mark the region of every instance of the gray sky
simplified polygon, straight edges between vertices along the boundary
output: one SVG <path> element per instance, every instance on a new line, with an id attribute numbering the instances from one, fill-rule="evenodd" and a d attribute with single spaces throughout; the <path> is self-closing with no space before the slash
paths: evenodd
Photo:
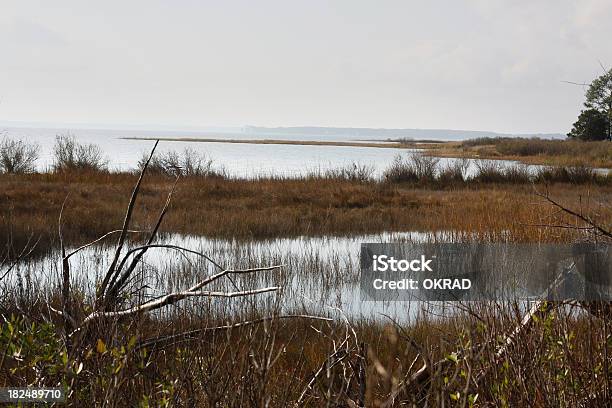
<path id="1" fill-rule="evenodd" d="M 511 132 L 567 132 L 578 114 L 583 98 L 583 89 L 565 84 L 561 80 L 588 81 L 602 72 L 598 61 L 612 67 L 612 0 L 542 0 L 356 1 L 311 0 L 127 1 L 55 1 L 0 0 L 0 120 L 89 123 L 194 126 L 238 126 L 247 124 L 267 126 L 293 126 L 304 125 L 404 128 L 446 128 Z"/>

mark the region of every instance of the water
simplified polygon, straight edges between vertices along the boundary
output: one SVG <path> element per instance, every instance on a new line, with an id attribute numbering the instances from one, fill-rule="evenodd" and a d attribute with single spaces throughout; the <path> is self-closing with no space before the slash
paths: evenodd
<path id="1" fill-rule="evenodd" d="M 160 141 L 159 152 L 174 150 L 181 151 L 189 147 L 213 159 L 213 167 L 218 170 L 223 170 L 229 177 L 249 178 L 264 176 L 298 177 L 306 174 L 347 167 L 355 163 L 372 168 L 374 177 L 380 177 L 384 171 L 398 154 L 407 154 L 416 150 L 408 149 L 336 146 L 286 145 L 207 143 L 176 141 Z M 241 139 L 267 138 L 249 134 L 200 134 L 181 132 L 163 132 L 83 129 L 79 130 L 34 128 L 8 128 L 4 131 L 9 137 L 18 138 L 38 143 L 41 148 L 41 156 L 37 166 L 42 172 L 52 166 L 52 153 L 56 135 L 70 133 L 83 143 L 93 143 L 100 146 L 109 162 L 111 170 L 132 170 L 136 168 L 138 160 L 152 148 L 154 142 L 150 141 L 121 139 L 127 137 L 195 137 Z M 295 136 L 282 136 L 286 140 L 314 140 L 347 141 L 347 137 L 331 136 Z M 439 161 L 441 166 L 454 163 L 457 159 L 444 158 Z M 470 159 L 470 165 L 467 171 L 468 176 L 475 170 L 475 161 Z M 510 161 L 500 161 L 500 165 L 512 165 L 517 163 Z"/>
<path id="2" fill-rule="evenodd" d="M 246 307 L 255 305 L 259 312 L 272 309 L 286 313 L 298 311 L 337 317 L 343 315 L 352 320 L 384 320 L 389 316 L 398 321 L 406 322 L 412 320 L 425 308 L 438 308 L 442 306 L 423 302 L 385 302 L 361 301 L 359 286 L 359 255 L 361 242 L 449 242 L 459 240 L 459 234 L 450 232 L 422 233 L 416 232 L 398 232 L 348 237 L 305 237 L 243 242 L 173 234 L 163 237 L 163 243 L 181 246 L 207 254 L 225 268 L 249 268 L 273 265 L 284 265 L 275 271 L 233 276 L 231 281 L 226 279 L 206 289 L 227 291 L 246 290 L 281 285 L 282 291 L 277 294 L 262 294 L 243 302 L 232 299 L 194 299 L 181 304 L 203 314 L 240 315 Z M 182 255 L 169 249 L 150 249 L 127 290 L 131 292 L 144 286 L 141 301 L 175 291 L 184 290 L 206 277 L 220 270 L 197 255 Z M 55 253 L 44 258 L 19 265 L 6 285 L 19 288 L 15 292 L 37 297 L 37 291 L 59 286 L 61 273 L 61 261 Z M 95 282 L 100 282 L 111 260 L 113 247 L 98 245 L 82 251 L 70 259 L 73 287 L 85 288 L 85 295 L 91 298 Z"/>

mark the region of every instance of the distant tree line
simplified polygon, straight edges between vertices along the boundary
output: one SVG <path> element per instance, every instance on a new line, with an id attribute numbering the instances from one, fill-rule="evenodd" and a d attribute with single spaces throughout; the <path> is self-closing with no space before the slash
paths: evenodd
<path id="1" fill-rule="evenodd" d="M 586 92 L 584 105 L 586 109 L 582 110 L 572 129 L 567 136 L 571 138 L 588 141 L 593 140 L 612 140 L 612 68 L 605 73 L 591 82 Z"/>

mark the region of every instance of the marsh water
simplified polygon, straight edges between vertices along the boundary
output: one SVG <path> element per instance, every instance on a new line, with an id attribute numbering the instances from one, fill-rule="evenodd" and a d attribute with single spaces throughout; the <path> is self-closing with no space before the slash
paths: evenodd
<path id="1" fill-rule="evenodd" d="M 303 312 L 361 320 L 382 320 L 390 318 L 400 321 L 410 321 L 425 309 L 441 309 L 444 305 L 422 302 L 398 302 L 364 301 L 360 297 L 359 274 L 360 243 L 415 242 L 452 242 L 460 239 L 457 233 L 445 232 L 432 233 L 410 232 L 388 233 L 347 237 L 300 237 L 246 242 L 171 234 L 160 237 L 159 242 L 188 248 L 206 254 L 224 268 L 240 269 L 274 265 L 283 265 L 277 270 L 246 275 L 234 275 L 221 281 L 206 290 L 235 291 L 277 286 L 281 288 L 278 293 L 261 294 L 247 299 L 197 299 L 184 302 L 182 308 L 189 308 L 205 314 L 213 313 L 225 316 L 241 315 L 254 305 L 259 312 L 267 309 L 285 313 Z M 143 288 L 144 297 L 132 301 L 139 302 L 175 291 L 185 290 L 202 279 L 220 270 L 201 256 L 168 249 L 150 249 L 128 288 L 128 292 Z M 43 258 L 20 264 L 12 276 L 21 282 L 11 282 L 21 295 L 34 296 L 43 288 L 59 287 L 61 272 L 61 261 L 57 250 Z M 83 288 L 85 296 L 90 296 L 96 282 L 100 282 L 112 258 L 113 248 L 106 245 L 96 245 L 82 251 L 70 259 L 73 288 Z M 167 313 L 181 312 L 175 309 Z"/>

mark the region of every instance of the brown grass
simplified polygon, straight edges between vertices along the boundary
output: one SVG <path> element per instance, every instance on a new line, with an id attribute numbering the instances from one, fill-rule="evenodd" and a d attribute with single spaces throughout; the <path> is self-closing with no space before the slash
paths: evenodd
<path id="1" fill-rule="evenodd" d="M 570 231 L 534 228 L 524 224 L 541 224 L 552 211 L 533 195 L 534 186 L 481 183 L 440 190 L 384 183 L 350 181 L 335 179 L 263 180 L 252 181 L 217 178 L 185 178 L 180 181 L 163 231 L 242 239 L 330 235 L 349 235 L 404 230 L 429 231 L 448 230 L 478 234 L 491 239 L 510 236 L 515 241 L 552 240 L 566 240 Z M 10 239 L 18 248 L 30 234 L 42 237 L 41 249 L 53 244 L 57 238 L 57 219 L 62 204 L 68 196 L 64 217 L 65 237 L 74 246 L 93 239 L 106 232 L 120 227 L 129 194 L 135 181 L 135 176 L 130 174 L 79 173 L 75 174 L 46 174 L 15 176 L 0 175 L 0 237 L 4 246 Z M 572 207 L 594 206 L 599 220 L 609 220 L 611 210 L 596 204 L 610 202 L 612 186 L 557 184 L 551 186 L 538 186 Z M 173 180 L 160 176 L 151 176 L 146 179 L 136 209 L 134 228 L 146 230 L 152 226 Z"/>
<path id="2" fill-rule="evenodd" d="M 359 396 L 359 388 L 353 375 L 360 360 L 365 362 L 366 407 L 381 407 L 401 385 L 422 363 L 422 359 L 415 360 L 418 354 L 432 362 L 444 359 L 455 362 L 434 373 L 430 384 L 413 384 L 396 395 L 394 406 L 454 406 L 465 400 L 465 406 L 575 406 L 606 387 L 607 354 L 606 337 L 610 335 L 604 322 L 591 316 L 577 317 L 561 310 L 536 323 L 535 330 L 524 338 L 497 362 L 494 355 L 500 338 L 520 320 L 512 309 L 487 310 L 486 305 L 473 307 L 472 313 L 445 320 L 420 319 L 411 325 L 396 326 L 390 323 L 360 321 L 347 331 L 342 322 L 326 323 L 289 320 L 225 331 L 205 332 L 191 339 L 165 347 L 137 351 L 134 340 L 153 335 L 172 334 L 226 323 L 212 318 L 193 318 L 188 315 L 166 322 L 142 318 L 123 325 L 111 323 L 95 332 L 77 356 L 79 362 L 63 363 L 60 354 L 62 350 L 60 338 L 41 322 L 17 325 L 8 313 L 3 316 L 12 321 L 13 337 L 0 337 L 2 348 L 19 347 L 20 360 L 4 359 L 0 365 L 0 386 L 35 383 L 39 372 L 47 382 L 68 384 L 72 391 L 69 406 L 97 405 L 134 406 L 140 403 L 145 406 L 261 406 L 282 407 L 293 406 L 313 375 L 344 340 L 348 338 L 348 354 L 340 364 L 330 366 L 318 379 L 300 406 L 354 406 L 341 403 Z M 474 383 L 481 370 L 489 370 L 477 388 Z M 603 407 L 606 400 L 600 398 L 599 403 L 591 402 L 586 406 Z M 368 348 L 364 357 L 360 353 L 359 346 Z M 34 311 L 28 310 L 28 316 L 39 316 Z M 84 368 L 75 375 L 78 365 Z M 468 404 L 471 398 L 479 404 Z"/>
<path id="3" fill-rule="evenodd" d="M 204 143 L 218 143 L 241 144 L 285 145 L 299 145 L 322 146 L 368 147 L 377 148 L 404 148 L 415 145 L 413 143 L 409 145 L 399 141 L 389 141 L 384 143 L 373 141 L 327 141 L 305 140 L 268 139 L 235 139 L 213 138 L 188 138 L 166 137 L 157 138 L 135 137 L 126 137 L 125 140 L 148 140 L 153 141 L 157 140 L 164 141 L 195 142 Z"/>
<path id="4" fill-rule="evenodd" d="M 426 145 L 429 154 L 440 157 L 461 157 L 495 159 L 516 160 L 529 164 L 538 164 L 567 166 L 584 165 L 603 168 L 612 168 L 612 143 L 607 141 L 587 142 L 572 140 L 546 140 L 534 138 L 530 139 L 518 138 L 482 138 L 459 142 L 451 142 L 443 144 L 436 144 Z"/>

